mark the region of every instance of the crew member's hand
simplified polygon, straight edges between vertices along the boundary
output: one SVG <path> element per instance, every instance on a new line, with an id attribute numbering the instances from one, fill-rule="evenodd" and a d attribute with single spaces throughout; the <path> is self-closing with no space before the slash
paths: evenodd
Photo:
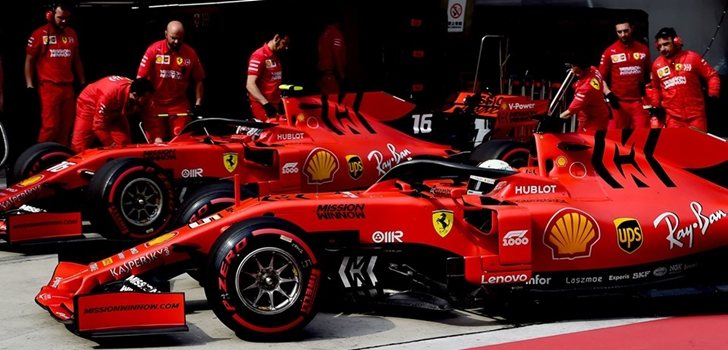
<path id="1" fill-rule="evenodd" d="M 560 118 L 563 119 L 568 119 L 571 115 L 572 114 L 571 111 L 567 110 L 566 110 L 560 114 Z"/>
<path id="2" fill-rule="evenodd" d="M 619 99 L 613 92 L 609 92 L 606 96 L 607 99 L 610 105 L 613 109 L 620 109 Z"/>
<path id="3" fill-rule="evenodd" d="M 269 102 L 267 102 L 267 103 L 263 105 L 264 110 L 265 110 L 267 118 L 268 117 L 273 117 L 277 115 L 277 109 Z"/>
<path id="4" fill-rule="evenodd" d="M 158 137 L 156 137 L 154 141 L 155 144 L 162 143 L 163 143 L 163 142 L 162 138 Z"/>

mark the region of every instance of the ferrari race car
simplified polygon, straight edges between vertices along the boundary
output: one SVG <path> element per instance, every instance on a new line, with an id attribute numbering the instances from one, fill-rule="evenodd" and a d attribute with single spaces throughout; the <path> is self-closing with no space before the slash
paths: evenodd
<path id="1" fill-rule="evenodd" d="M 78 237 L 82 232 L 81 220 L 88 220 L 107 238 L 130 240 L 149 239 L 164 231 L 172 223 L 189 223 L 232 204 L 236 189 L 246 197 L 293 192 L 308 192 L 366 188 L 394 166 L 407 160 L 425 157 L 444 158 L 459 156 L 461 160 L 486 136 L 476 134 L 476 121 L 507 113 L 506 109 L 491 116 L 470 112 L 417 113 L 413 104 L 383 92 L 366 92 L 326 97 L 318 96 L 288 97 L 284 98 L 285 116 L 265 123 L 233 120 L 205 119 L 193 121 L 183 133 L 168 143 L 131 145 L 123 148 L 106 148 L 90 149 L 76 155 L 62 145 L 47 143 L 32 146 L 17 159 L 13 170 L 14 178 L 22 180 L 0 191 L 0 230 L 0 237 L 12 243 Z M 519 145 L 507 145 L 473 153 L 477 160 L 497 157 L 525 166 L 528 151 Z M 489 99 L 481 99 L 467 106 L 492 109 Z M 499 96 L 498 101 L 522 101 L 528 98 L 519 96 Z M 235 189 L 229 180 L 234 176 L 240 176 L 241 188 Z M 531 115 L 539 112 L 532 108 Z"/>
<path id="2" fill-rule="evenodd" d="M 644 129 L 599 131 L 595 135 L 535 133 L 535 165 L 516 172 L 505 168 L 493 169 L 436 160 L 415 160 L 397 165 L 367 190 L 357 191 L 262 196 L 239 201 L 235 205 L 133 247 L 90 263 L 60 261 L 47 285 L 43 286 L 34 300 L 82 336 L 186 330 L 183 294 L 166 292 L 162 281 L 198 265 L 208 303 L 220 320 L 242 338 L 275 339 L 298 332 L 315 316 L 322 298 L 348 298 L 355 301 L 374 299 L 384 303 L 403 294 L 422 297 L 441 308 L 487 303 L 509 293 L 610 293 L 648 289 L 677 288 L 684 283 L 725 283 L 724 256 L 728 242 L 728 143 L 722 139 L 690 129 Z"/>

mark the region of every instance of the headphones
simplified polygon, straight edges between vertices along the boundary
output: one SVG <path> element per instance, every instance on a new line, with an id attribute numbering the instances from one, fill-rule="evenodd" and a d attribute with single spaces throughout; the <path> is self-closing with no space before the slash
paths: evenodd
<path id="1" fill-rule="evenodd" d="M 657 39 L 662 38 L 666 38 L 671 37 L 673 45 L 677 48 L 682 48 L 683 44 L 682 39 L 677 34 L 674 28 L 669 27 L 661 28 L 655 36 L 656 41 L 655 42 L 655 46 L 659 51 L 659 46 L 657 43 Z"/>
<path id="2" fill-rule="evenodd" d="M 46 12 L 45 13 L 45 17 L 46 21 L 51 22 L 53 22 L 56 9 L 60 6 L 60 5 L 53 3 L 51 3 L 47 8 Z"/>

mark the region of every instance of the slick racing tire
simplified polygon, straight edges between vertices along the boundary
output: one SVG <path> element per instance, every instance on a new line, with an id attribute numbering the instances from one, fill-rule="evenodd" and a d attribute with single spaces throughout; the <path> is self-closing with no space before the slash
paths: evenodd
<path id="1" fill-rule="evenodd" d="M 186 198 L 182 202 L 175 221 L 175 227 L 180 227 L 201 219 L 223 209 L 230 207 L 235 203 L 234 184 L 230 182 L 222 182 L 205 185 L 199 188 Z M 241 188 L 240 193 L 240 199 L 244 199 L 256 196 L 253 192 L 245 188 Z"/>
<path id="2" fill-rule="evenodd" d="M 478 163 L 492 159 L 498 159 L 507 162 L 511 167 L 516 168 L 524 167 L 529 165 L 530 153 L 528 146 L 525 144 L 520 142 L 508 140 L 492 140 L 483 143 L 474 149 L 470 156 L 471 161 Z"/>
<path id="3" fill-rule="evenodd" d="M 100 234 L 107 238 L 137 241 L 149 239 L 158 235 L 168 226 L 175 208 L 175 192 L 170 179 L 162 170 L 151 161 L 134 158 L 119 158 L 106 163 L 92 178 L 88 188 L 87 202 L 92 224 L 98 229 Z"/>
<path id="4" fill-rule="evenodd" d="M 261 218 L 239 223 L 226 230 L 217 240 L 210 251 L 210 258 L 204 286 L 207 299 L 217 317 L 240 338 L 251 340 L 279 340 L 292 338 L 315 316 L 317 309 L 317 298 L 321 277 L 316 256 L 311 247 L 303 240 L 299 230 L 290 224 L 272 218 Z"/>
<path id="5" fill-rule="evenodd" d="M 69 148 L 56 142 L 45 142 L 31 146 L 19 155 L 14 164 L 11 175 L 10 182 L 15 183 L 38 173 L 71 157 L 75 153 Z"/>

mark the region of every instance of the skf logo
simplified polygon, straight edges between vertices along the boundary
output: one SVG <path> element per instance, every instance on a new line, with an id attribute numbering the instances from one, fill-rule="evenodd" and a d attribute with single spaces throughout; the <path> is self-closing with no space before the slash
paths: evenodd
<path id="1" fill-rule="evenodd" d="M 181 57 L 177 57 L 176 60 L 177 65 L 182 65 L 184 63 L 184 59 Z"/>
<path id="2" fill-rule="evenodd" d="M 348 172 L 350 177 L 355 180 L 359 179 L 363 173 L 363 163 L 360 157 L 356 155 L 348 155 L 344 157 L 347 161 L 348 167 Z"/>
<path id="3" fill-rule="evenodd" d="M 238 153 L 233 152 L 223 153 L 223 160 L 224 166 L 227 171 L 231 173 L 237 168 L 238 162 Z"/>
<path id="4" fill-rule="evenodd" d="M 659 78 L 661 78 L 670 74 L 670 68 L 668 65 L 657 70 L 657 74 Z"/>
<path id="5" fill-rule="evenodd" d="M 544 244 L 552 250 L 552 258 L 556 260 L 571 259 L 590 256 L 592 247 L 600 239 L 600 232 L 599 227 L 594 219 L 588 214 L 577 209 L 571 208 L 564 208 L 555 213 L 550 220 L 546 228 L 544 235 Z"/>
<path id="6" fill-rule="evenodd" d="M 451 230 L 453 224 L 453 220 L 454 216 L 452 210 L 436 210 L 432 212 L 432 223 L 435 230 L 440 236 L 444 238 Z"/>
<path id="7" fill-rule="evenodd" d="M 619 54 L 611 55 L 611 59 L 612 63 L 618 63 L 627 61 L 627 58 L 625 53 L 621 53 Z"/>
<path id="8" fill-rule="evenodd" d="M 595 78 L 593 78 L 590 80 L 590 84 L 594 89 L 598 90 L 601 90 L 601 85 L 599 81 Z"/>
<path id="9" fill-rule="evenodd" d="M 631 254 L 641 247 L 643 240 L 643 232 L 639 223 L 636 219 L 630 218 L 620 218 L 614 220 L 617 233 L 617 242 L 620 248 L 627 253 Z"/>
<path id="10" fill-rule="evenodd" d="M 331 152 L 322 148 L 313 149 L 306 160 L 304 165 L 305 173 L 308 179 L 308 184 L 322 184 L 332 182 L 335 174 L 339 168 L 339 162 L 336 156 Z"/>

